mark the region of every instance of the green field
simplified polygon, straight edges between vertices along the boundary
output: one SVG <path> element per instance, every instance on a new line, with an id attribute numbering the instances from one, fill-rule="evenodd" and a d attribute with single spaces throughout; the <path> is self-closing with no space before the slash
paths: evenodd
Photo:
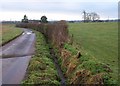
<path id="1" fill-rule="evenodd" d="M 0 45 L 5 43 L 9 41 L 10 40 L 11 40 L 22 33 L 24 31 L 22 29 L 15 27 L 15 24 L 2 24 L 2 27 L 0 31 L 0 37 L 2 38 L 2 42 L 1 40 Z"/>
<path id="2" fill-rule="evenodd" d="M 113 76 L 116 80 L 117 79 L 118 69 L 118 27 L 117 23 L 69 23 L 69 30 L 70 34 L 73 34 L 73 42 L 74 40 L 73 45 L 77 48 L 79 48 L 83 56 L 86 55 L 90 56 L 92 58 L 96 58 L 97 61 L 107 64 L 113 71 Z"/>

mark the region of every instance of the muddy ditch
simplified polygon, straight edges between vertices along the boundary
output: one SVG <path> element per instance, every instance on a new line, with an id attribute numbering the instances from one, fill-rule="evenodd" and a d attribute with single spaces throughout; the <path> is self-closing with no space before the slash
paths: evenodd
<path id="1" fill-rule="evenodd" d="M 53 47 L 49 46 L 50 56 L 51 54 L 51 59 L 52 59 L 57 71 L 59 77 L 61 81 L 60 82 L 61 86 L 66 86 L 66 79 L 64 75 L 60 65 L 59 66 L 58 57 L 56 55 L 54 50 Z M 51 43 L 49 43 L 47 38 L 44 39 L 46 39 L 46 43 L 49 44 Z"/>

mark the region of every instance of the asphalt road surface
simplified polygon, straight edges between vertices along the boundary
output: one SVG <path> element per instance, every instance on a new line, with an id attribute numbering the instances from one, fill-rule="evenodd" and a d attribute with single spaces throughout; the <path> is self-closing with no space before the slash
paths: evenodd
<path id="1" fill-rule="evenodd" d="M 20 84 L 20 83 L 23 79 L 25 75 L 27 67 L 29 63 L 31 57 L 34 53 L 35 47 L 34 48 L 35 40 L 35 33 L 34 33 L 31 31 L 27 29 L 24 29 L 24 33 L 19 37 L 7 44 L 2 47 L 0 47 L 0 51 L 2 48 L 2 52 L 1 50 L 0 53 L 2 55 L 0 55 L 2 58 L 0 60 L 2 60 L 2 84 Z"/>

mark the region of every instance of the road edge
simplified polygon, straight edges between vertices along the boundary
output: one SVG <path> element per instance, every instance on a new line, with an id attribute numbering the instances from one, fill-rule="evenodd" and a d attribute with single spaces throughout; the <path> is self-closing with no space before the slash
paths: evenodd
<path id="1" fill-rule="evenodd" d="M 1 47 L 7 44 L 17 38 L 21 36 L 24 32 L 25 31 L 21 31 L 23 32 L 13 38 L 1 44 L 0 47 Z"/>

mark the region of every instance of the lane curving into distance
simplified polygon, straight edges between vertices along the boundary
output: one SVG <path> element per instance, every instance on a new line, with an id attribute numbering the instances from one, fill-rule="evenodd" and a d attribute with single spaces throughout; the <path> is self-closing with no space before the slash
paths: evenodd
<path id="1" fill-rule="evenodd" d="M 2 59 L 2 84 L 20 84 L 20 83 L 24 77 L 26 72 L 27 67 L 29 63 L 30 59 L 34 53 L 35 47 L 35 32 L 34 34 L 31 30 L 25 29 L 24 28 L 24 33 L 19 37 L 7 44 L 2 47 L 0 47 L 1 50 L 2 48 L 2 51 L 0 51 L 0 57 L 3 57 L 1 58 L 0 59 L 1 61 Z"/>

